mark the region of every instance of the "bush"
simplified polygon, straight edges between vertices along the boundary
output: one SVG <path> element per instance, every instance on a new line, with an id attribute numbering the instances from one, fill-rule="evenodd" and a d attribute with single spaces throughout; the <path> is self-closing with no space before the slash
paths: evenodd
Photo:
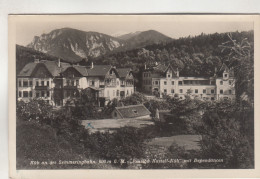
<path id="1" fill-rule="evenodd" d="M 207 105 L 206 111 L 203 115 L 203 125 L 200 130 L 200 132 L 203 136 L 201 144 L 202 146 L 202 151 L 204 156 L 207 157 L 224 159 L 224 163 L 220 163 L 219 165 L 214 165 L 214 167 L 219 168 L 253 168 L 254 164 L 254 154 L 253 147 L 245 134 L 242 129 L 240 117 L 240 110 L 238 106 L 232 101 L 228 100 L 219 101 L 212 103 L 208 106 Z"/>
<path id="2" fill-rule="evenodd" d="M 131 159 L 136 158 L 140 158 L 144 157 L 146 146 L 144 142 L 148 139 L 147 138 L 146 134 L 142 132 L 142 131 L 132 127 L 123 127 L 125 128 L 120 128 L 116 131 L 113 133 L 105 132 L 107 133 L 99 133 L 101 132 L 94 133 L 90 135 L 86 138 L 84 139 L 84 143 L 85 149 L 89 149 L 89 151 L 93 156 L 113 161 L 116 160 L 125 159 L 123 160 L 128 161 Z M 127 163 L 123 163 L 122 167 L 127 167 Z M 117 165 L 116 163 L 113 164 Z"/>
<path id="3" fill-rule="evenodd" d="M 34 99 L 27 103 L 26 103 L 22 101 L 18 101 L 17 104 L 16 111 L 18 119 L 24 121 L 32 121 L 32 120 L 36 122 L 50 122 L 49 120 L 52 114 L 52 106 L 47 103 L 43 100 L 40 100 Z"/>
<path id="4" fill-rule="evenodd" d="M 121 100 L 121 101 L 125 106 L 132 105 L 142 104 L 146 102 L 147 100 L 147 99 L 142 93 L 136 92 L 134 93 L 130 96 L 127 97 Z"/>

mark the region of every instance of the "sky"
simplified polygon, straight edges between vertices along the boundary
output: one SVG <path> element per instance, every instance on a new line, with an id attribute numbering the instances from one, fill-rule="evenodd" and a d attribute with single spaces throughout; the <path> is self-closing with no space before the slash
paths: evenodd
<path id="1" fill-rule="evenodd" d="M 218 33 L 240 31 L 247 31 L 253 29 L 253 22 L 239 18 L 200 18 L 192 16 L 187 17 L 181 16 L 111 16 L 55 16 L 29 16 L 16 20 L 16 43 L 25 46 L 31 42 L 34 36 L 39 36 L 44 33 L 48 33 L 53 30 L 68 27 L 85 31 L 94 31 L 110 35 L 119 35 L 137 31 L 156 30 L 172 38 L 178 39 L 176 38 L 198 35 L 202 33 L 210 34 L 218 32 Z"/>

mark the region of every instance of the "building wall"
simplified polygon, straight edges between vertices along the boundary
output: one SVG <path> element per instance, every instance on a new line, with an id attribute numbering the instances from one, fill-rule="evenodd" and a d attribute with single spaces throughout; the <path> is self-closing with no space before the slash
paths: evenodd
<path id="1" fill-rule="evenodd" d="M 234 78 L 230 78 L 226 79 L 222 78 L 218 78 L 217 80 L 216 78 L 216 93 L 217 91 L 216 95 L 217 99 L 227 99 L 225 98 L 234 99 L 235 97 L 235 82 Z"/>
<path id="2" fill-rule="evenodd" d="M 151 74 L 151 88 L 143 80 L 143 87 L 145 91 L 151 94 L 157 94 L 153 92 L 158 90 L 160 99 L 165 95 L 174 96 L 176 93 L 183 100 L 188 93 L 191 98 L 199 98 L 205 100 L 213 100 L 217 99 L 226 98 L 235 99 L 235 90 L 234 86 L 235 82 L 234 78 L 229 77 L 229 73 L 224 73 L 222 78 L 207 78 L 185 77 L 180 77 L 172 75 L 172 72 L 168 71 L 165 75 L 165 77 L 158 77 L 157 72 L 155 75 Z M 148 73 L 144 71 L 143 78 L 145 80 L 150 79 L 148 75 L 144 75 Z M 191 84 L 185 84 L 184 81 L 186 82 L 188 81 L 193 83 Z"/>
<path id="3" fill-rule="evenodd" d="M 31 99 L 36 98 L 48 101 L 51 105 L 52 104 L 53 90 L 54 85 L 53 83 L 53 79 L 51 78 L 25 78 L 19 77 L 21 78 L 17 78 L 17 94 L 18 100 L 22 100 L 26 102 L 29 102 Z"/>

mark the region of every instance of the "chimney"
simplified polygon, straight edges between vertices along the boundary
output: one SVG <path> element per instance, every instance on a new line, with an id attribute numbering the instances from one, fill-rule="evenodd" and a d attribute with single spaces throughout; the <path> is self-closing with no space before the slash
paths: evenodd
<path id="1" fill-rule="evenodd" d="M 39 63 L 39 59 L 34 59 L 34 63 Z"/>
<path id="2" fill-rule="evenodd" d="M 91 69 L 93 69 L 94 65 L 92 61 L 91 64 Z"/>
<path id="3" fill-rule="evenodd" d="M 179 71 L 177 67 L 177 71 L 176 74 L 178 78 L 179 76 Z"/>
<path id="4" fill-rule="evenodd" d="M 60 60 L 59 58 L 58 61 L 58 67 L 61 67 Z"/>
<path id="5" fill-rule="evenodd" d="M 146 66 L 146 62 L 145 65 L 145 70 L 147 67 Z"/>
<path id="6" fill-rule="evenodd" d="M 214 77 L 216 77 L 217 73 L 217 67 L 215 67 Z"/>

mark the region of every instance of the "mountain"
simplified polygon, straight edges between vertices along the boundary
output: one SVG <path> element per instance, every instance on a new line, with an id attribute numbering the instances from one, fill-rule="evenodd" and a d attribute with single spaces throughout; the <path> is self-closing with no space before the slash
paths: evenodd
<path id="1" fill-rule="evenodd" d="M 146 31 L 141 31 L 143 32 L 137 31 L 137 32 L 124 35 L 117 37 L 123 40 L 125 40 L 126 44 L 131 48 L 135 48 L 142 47 L 153 44 L 157 44 L 165 42 L 169 42 L 173 40 L 169 37 L 157 31 L 153 30 L 150 30 Z"/>
<path id="2" fill-rule="evenodd" d="M 140 32 L 142 31 L 121 35 L 117 37 L 113 37 L 108 35 L 96 32 L 87 32 L 75 29 L 69 28 L 63 28 L 54 30 L 47 34 L 43 34 L 40 36 L 35 36 L 33 41 L 26 46 L 35 50 L 55 56 L 72 63 L 81 61 L 83 59 L 94 58 L 105 55 L 117 52 L 129 50 L 142 47 L 153 44 L 157 44 L 163 42 L 168 42 L 172 39 L 156 31 L 152 30 Z"/>
<path id="3" fill-rule="evenodd" d="M 67 61 L 76 62 L 81 60 L 84 58 L 93 57 L 97 57 L 113 51 L 118 48 L 123 47 L 126 43 L 121 40 L 116 38 L 108 35 L 96 32 L 87 32 L 69 28 L 60 29 L 54 30 L 47 34 L 43 34 L 39 37 L 40 36 L 35 36 L 33 40 L 27 47 L 52 55 L 59 57 Z"/>
<path id="4" fill-rule="evenodd" d="M 137 32 L 126 33 L 128 34 L 117 35 L 116 37 L 123 40 L 127 40 L 133 37 L 138 35 L 139 34 L 143 32 L 141 31 L 135 31 Z"/>

